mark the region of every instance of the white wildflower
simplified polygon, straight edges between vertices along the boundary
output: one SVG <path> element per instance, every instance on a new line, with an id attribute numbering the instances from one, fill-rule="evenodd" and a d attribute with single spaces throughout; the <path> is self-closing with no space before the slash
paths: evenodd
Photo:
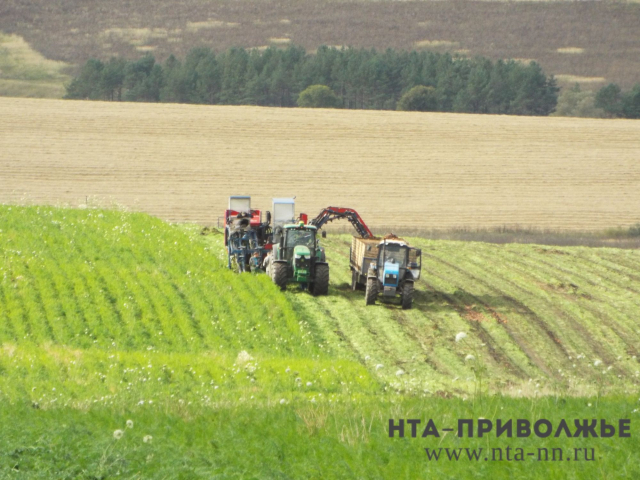
<path id="1" fill-rule="evenodd" d="M 118 429 L 113 432 L 113 437 L 117 440 L 121 439 L 123 436 L 125 431 Z"/>
<path id="2" fill-rule="evenodd" d="M 369 361 L 371 357 L 368 355 L 366 356 L 365 357 L 365 361 Z"/>
<path id="3" fill-rule="evenodd" d="M 133 428 L 134 424 L 134 422 L 130 419 L 126 421 L 126 428 Z"/>
<path id="4" fill-rule="evenodd" d="M 286 401 L 284 398 L 280 400 L 280 404 L 282 405 L 286 403 Z"/>
<path id="5" fill-rule="evenodd" d="M 143 442 L 146 443 L 151 443 L 153 439 L 154 438 L 150 435 L 145 435 L 143 438 Z"/>
<path id="6" fill-rule="evenodd" d="M 395 376 L 400 376 L 405 374 L 405 373 L 402 369 L 398 369 L 400 370 L 397 370 L 395 374 L 397 375 Z"/>
<path id="7" fill-rule="evenodd" d="M 308 387 L 312 386 L 312 382 L 307 382 L 306 385 Z"/>
<path id="8" fill-rule="evenodd" d="M 375 368 L 377 370 L 381 369 L 381 367 L 382 369 L 384 365 L 382 364 L 377 364 Z"/>
<path id="9" fill-rule="evenodd" d="M 236 359 L 236 363 L 239 365 L 242 365 L 249 362 L 253 360 L 253 358 L 247 351 L 243 350 L 238 355 Z"/>
<path id="10" fill-rule="evenodd" d="M 602 361 L 598 359 L 598 360 L 595 361 L 593 365 L 597 367 L 598 366 L 602 364 Z"/>
<path id="11" fill-rule="evenodd" d="M 475 357 L 473 355 L 469 354 L 465 357 L 465 361 L 471 361 L 475 360 Z"/>
<path id="12" fill-rule="evenodd" d="M 456 342 L 459 342 L 467 337 L 467 334 L 464 332 L 458 332 L 460 333 L 456 334 L 455 339 Z"/>
<path id="13" fill-rule="evenodd" d="M 285 371 L 287 373 L 291 372 L 290 371 L 290 369 L 288 366 Z"/>

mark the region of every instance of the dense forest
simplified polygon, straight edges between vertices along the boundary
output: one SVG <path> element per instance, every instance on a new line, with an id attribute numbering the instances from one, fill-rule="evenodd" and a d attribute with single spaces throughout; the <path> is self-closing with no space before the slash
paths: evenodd
<path id="1" fill-rule="evenodd" d="M 537 63 L 524 64 L 516 61 L 495 61 L 479 57 L 472 59 L 430 52 L 400 51 L 389 49 L 383 52 L 365 49 L 320 47 L 313 55 L 298 47 L 292 46 L 285 49 L 269 48 L 265 50 L 234 48 L 218 53 L 203 47 L 192 49 L 183 61 L 171 56 L 161 65 L 149 54 L 134 62 L 115 57 L 106 62 L 96 59 L 89 59 L 68 86 L 65 98 L 71 99 L 274 106 L 290 107 L 298 105 L 300 93 L 309 87 L 326 86 L 336 95 L 330 106 L 354 109 L 406 109 L 451 112 L 486 113 L 525 115 L 548 115 L 555 110 L 559 91 L 554 78 L 545 74 Z M 310 95 L 305 97 L 304 106 L 324 106 L 309 104 Z M 415 87 L 426 87 L 418 92 Z"/>

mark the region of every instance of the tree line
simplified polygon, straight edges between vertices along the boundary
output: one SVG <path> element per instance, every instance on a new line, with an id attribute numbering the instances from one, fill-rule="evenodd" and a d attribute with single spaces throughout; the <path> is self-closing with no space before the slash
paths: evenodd
<path id="1" fill-rule="evenodd" d="M 311 55 L 300 47 L 292 46 L 285 49 L 269 48 L 265 50 L 234 48 L 218 53 L 203 47 L 193 48 L 182 61 L 172 55 L 161 65 L 151 54 L 134 61 L 113 57 L 106 62 L 93 58 L 88 60 L 67 87 L 65 98 L 99 100 L 271 106 L 291 107 L 297 105 L 300 94 L 311 86 L 316 87 L 315 96 L 319 94 L 317 86 L 326 86 L 336 95 L 330 106 L 351 109 L 406 109 L 454 112 L 528 115 L 547 115 L 555 110 L 559 91 L 553 76 L 547 76 L 535 61 L 527 65 L 514 61 L 492 61 L 483 57 L 469 58 L 429 52 L 321 47 Z M 302 97 L 309 107 L 308 99 L 316 97 L 307 95 Z M 402 100 L 412 89 L 411 98 Z M 427 87 L 419 92 L 413 87 Z"/>
<path id="2" fill-rule="evenodd" d="M 640 119 L 640 84 L 636 84 L 630 91 L 624 92 L 617 84 L 611 83 L 598 91 L 595 97 L 595 106 L 602 109 L 607 115 L 611 117 L 636 119 Z"/>

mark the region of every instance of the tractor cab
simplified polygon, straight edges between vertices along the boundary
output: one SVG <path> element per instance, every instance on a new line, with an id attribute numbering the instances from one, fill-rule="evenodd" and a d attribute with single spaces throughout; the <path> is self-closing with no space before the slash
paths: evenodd
<path id="1" fill-rule="evenodd" d="M 286 261 L 293 269 L 297 281 L 304 281 L 302 278 L 310 273 L 309 265 L 311 261 L 311 257 L 317 257 L 318 243 L 316 238 L 317 230 L 315 226 L 305 225 L 302 222 L 297 225 L 290 224 L 283 227 L 279 240 L 276 259 Z"/>

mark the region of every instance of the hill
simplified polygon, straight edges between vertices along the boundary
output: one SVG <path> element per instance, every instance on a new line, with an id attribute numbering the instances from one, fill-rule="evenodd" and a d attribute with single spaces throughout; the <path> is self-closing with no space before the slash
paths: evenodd
<path id="1" fill-rule="evenodd" d="M 167 220 L 216 225 L 230 194 L 251 193 L 256 206 L 269 211 L 272 197 L 297 195 L 298 210 L 312 215 L 328 205 L 354 207 L 371 226 L 384 230 L 474 228 L 517 226 L 563 230 L 595 230 L 638 223 L 640 168 L 636 157 L 640 147 L 640 123 L 632 121 L 386 112 L 140 104 L 9 99 L 0 99 L 2 112 L 0 138 L 1 202 L 12 202 L 110 205 L 114 203 L 151 213 Z"/>
<path id="2" fill-rule="evenodd" d="M 300 45 L 311 51 L 322 45 L 346 45 L 371 48 L 426 49 L 456 53 L 467 56 L 482 55 L 493 59 L 508 58 L 538 61 L 547 73 L 556 75 L 564 86 L 580 82 L 585 88 L 599 88 L 607 82 L 615 82 L 627 89 L 639 81 L 640 64 L 636 53 L 640 45 L 636 31 L 640 15 L 640 4 L 633 2 L 415 2 L 354 2 L 348 1 L 314 2 L 309 0 L 218 2 L 187 1 L 124 2 L 117 0 L 90 2 L 67 0 L 59 2 L 6 0 L 0 6 L 0 31 L 21 36 L 37 51 L 49 58 L 78 66 L 91 57 L 106 59 L 115 54 L 135 58 L 149 51 L 162 60 L 172 53 L 182 57 L 194 46 L 208 46 L 218 51 L 237 46 L 260 48 L 270 45 Z"/>
<path id="3" fill-rule="evenodd" d="M 640 280 L 636 274 L 640 256 L 632 250 L 545 247 L 413 240 L 424 252 L 423 276 L 411 312 L 391 303 L 365 308 L 362 293 L 347 289 L 348 236 L 329 236 L 325 244 L 332 271 L 329 297 L 315 298 L 292 287 L 281 293 L 264 274 L 235 275 L 225 269 L 220 235 L 201 236 L 196 226 L 171 226 L 146 215 L 104 210 L 1 206 L 0 211 L 0 373 L 0 415 L 7 426 L 1 441 L 0 472 L 19 471 L 23 478 L 89 478 L 118 475 L 210 477 L 214 472 L 228 479 L 254 476 L 304 478 L 319 474 L 352 478 L 355 471 L 374 477 L 391 478 L 428 471 L 455 474 L 455 463 L 431 466 L 414 460 L 422 444 L 387 438 L 388 418 L 419 416 L 426 411 L 441 424 L 456 418 L 552 418 L 630 418 L 638 393 L 637 326 L 635 316 Z M 598 441 L 604 468 L 623 465 L 629 471 L 638 471 L 637 444 L 609 438 Z M 531 438 L 508 444 L 525 448 L 567 446 L 556 439 Z M 514 473 L 483 462 L 477 471 L 504 479 Z M 569 471 L 581 478 L 594 478 L 598 471 L 576 461 Z M 533 467 L 513 466 L 522 478 L 532 478 L 549 467 L 539 463 Z M 459 438 L 437 440 L 441 446 L 460 447 Z M 590 440 L 573 440 L 573 446 L 586 447 Z M 458 332 L 468 335 L 456 342 Z"/>

